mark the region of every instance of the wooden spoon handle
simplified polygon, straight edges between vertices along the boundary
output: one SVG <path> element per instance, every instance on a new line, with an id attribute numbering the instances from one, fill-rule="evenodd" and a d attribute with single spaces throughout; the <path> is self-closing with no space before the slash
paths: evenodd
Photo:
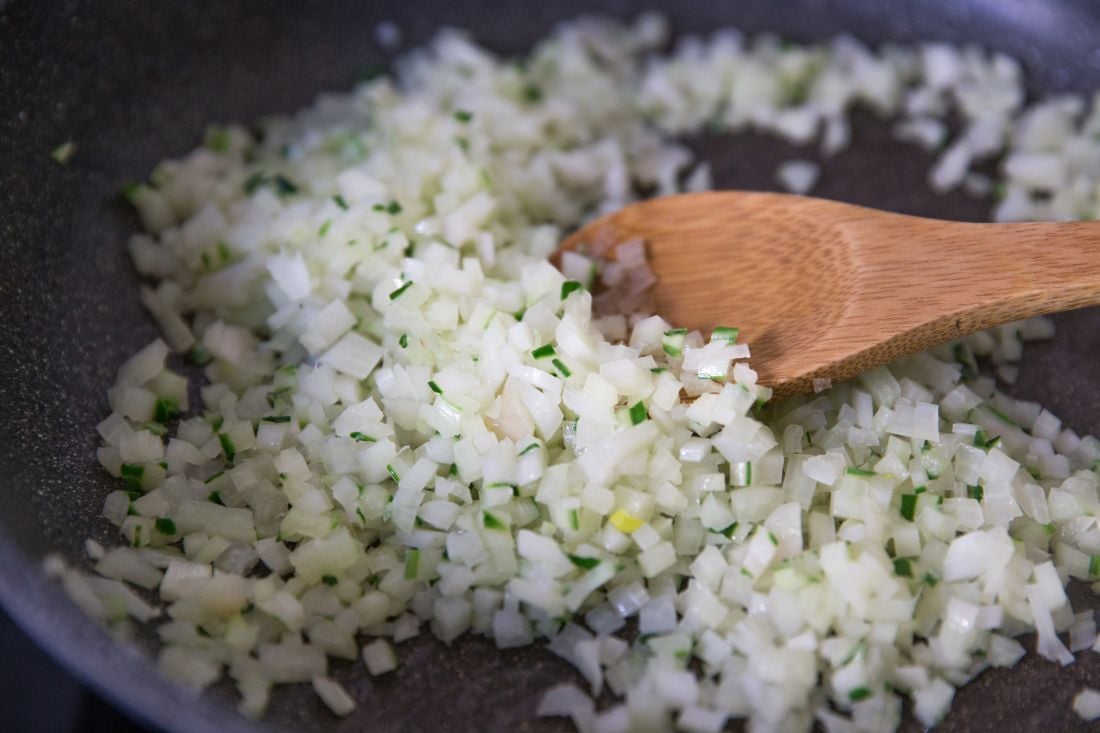
<path id="1" fill-rule="evenodd" d="M 915 329 L 904 341 L 913 341 L 919 348 L 1012 320 L 1100 303 L 1100 222 L 991 224 L 976 224 L 936 221 L 891 215 L 855 219 L 841 223 L 840 229 L 860 242 L 852 250 L 857 281 L 845 318 L 864 322 L 871 338 L 887 340 Z M 907 244 L 901 245 L 896 238 L 904 237 Z"/>

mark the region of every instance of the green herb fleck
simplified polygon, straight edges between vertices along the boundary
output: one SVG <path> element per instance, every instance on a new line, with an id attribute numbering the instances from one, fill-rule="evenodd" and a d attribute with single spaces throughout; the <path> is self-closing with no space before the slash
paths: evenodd
<path id="1" fill-rule="evenodd" d="M 205 137 L 205 146 L 214 152 L 221 153 L 227 152 L 230 146 L 231 138 L 228 129 L 217 127 L 209 127 Z"/>
<path id="2" fill-rule="evenodd" d="M 213 358 L 208 349 L 201 345 L 195 345 L 188 353 L 186 358 L 191 363 L 197 366 L 204 366 L 210 362 Z"/>
<path id="3" fill-rule="evenodd" d="M 733 535 L 737 528 L 738 524 L 737 522 L 733 522 L 733 523 L 724 528 L 720 530 L 709 530 L 712 532 L 722 535 L 728 539 L 732 538 Z"/>
<path id="4" fill-rule="evenodd" d="M 711 342 L 722 341 L 731 344 L 735 343 L 739 335 L 740 328 L 732 327 L 719 326 L 712 331 L 711 338 Z"/>
<path id="5" fill-rule="evenodd" d="M 154 525 L 156 530 L 162 534 L 168 536 L 175 535 L 177 531 L 175 523 L 171 518 L 160 517 L 155 519 Z"/>
<path id="6" fill-rule="evenodd" d="M 587 571 L 592 569 L 599 565 L 601 561 L 599 558 L 578 556 L 569 553 L 568 558 L 577 567 Z"/>
<path id="7" fill-rule="evenodd" d="M 158 397 L 155 403 L 154 410 L 154 420 L 159 423 L 165 423 L 169 420 L 179 416 L 180 412 L 178 404 L 172 400 Z"/>
<path id="8" fill-rule="evenodd" d="M 76 144 L 72 141 L 68 141 L 51 150 L 50 156 L 55 162 L 62 166 L 66 165 L 75 153 L 77 149 Z"/>
<path id="9" fill-rule="evenodd" d="M 567 378 L 571 376 L 572 374 L 571 370 L 558 358 L 554 357 L 551 362 L 556 369 L 561 373 L 561 375 Z"/>
<path id="10" fill-rule="evenodd" d="M 931 587 L 935 587 L 940 580 L 930 573 L 926 573 L 924 577 L 924 582 Z"/>
<path id="11" fill-rule="evenodd" d="M 542 100 L 542 92 L 540 88 L 533 84 L 527 84 L 523 90 L 523 97 L 525 101 L 532 104 L 536 104 Z"/>
<path id="12" fill-rule="evenodd" d="M 299 187 L 294 183 L 281 174 L 275 176 L 274 183 L 276 192 L 281 196 L 292 195 L 298 193 Z"/>
<path id="13" fill-rule="evenodd" d="M 400 297 L 413 283 L 412 281 L 405 281 L 401 286 L 389 293 L 389 300 L 393 301 Z"/>
<path id="14" fill-rule="evenodd" d="M 910 560 L 905 558 L 898 558 L 893 561 L 894 569 L 894 573 L 899 576 L 908 577 L 912 577 L 912 569 Z"/>
<path id="15" fill-rule="evenodd" d="M 408 344 L 408 333 L 401 335 L 399 339 L 399 345 L 402 349 L 407 348 Z"/>
<path id="16" fill-rule="evenodd" d="M 462 123 L 468 123 L 472 120 L 473 116 L 471 112 L 464 110 L 459 110 L 454 113 L 454 118 L 458 121 Z"/>
<path id="17" fill-rule="evenodd" d="M 406 553 L 404 567 L 404 578 L 407 580 L 415 580 L 418 575 L 420 555 L 420 550 L 416 548 L 410 548 Z"/>
<path id="18" fill-rule="evenodd" d="M 122 477 L 131 490 L 142 491 L 142 479 L 144 475 L 145 467 L 137 464 L 122 463 L 120 469 L 120 473 Z"/>
<path id="19" fill-rule="evenodd" d="M 917 497 L 915 494 L 904 494 L 901 498 L 900 512 L 902 517 L 909 521 L 913 521 L 916 507 Z"/>
<path id="20" fill-rule="evenodd" d="M 318 236 L 323 238 L 327 234 L 331 227 L 332 221 L 331 219 L 326 219 L 318 230 Z"/>
<path id="21" fill-rule="evenodd" d="M 849 693 L 849 699 L 853 702 L 858 702 L 871 697 L 871 691 L 866 687 L 859 687 L 851 690 Z"/>
<path id="22" fill-rule="evenodd" d="M 336 195 L 331 198 L 341 210 L 346 211 L 348 210 L 349 206 L 344 198 L 340 195 Z"/>
<path id="23" fill-rule="evenodd" d="M 998 418 L 1002 421 L 1014 427 L 1019 427 L 1018 424 L 1005 414 L 997 409 L 990 405 L 987 405 L 988 409 Z"/>
<path id="24" fill-rule="evenodd" d="M 572 293 L 583 288 L 582 284 L 573 280 L 567 280 L 561 285 L 560 299 L 564 300 Z"/>
<path id="25" fill-rule="evenodd" d="M 236 454 L 236 448 L 231 438 L 226 433 L 218 433 L 218 438 L 226 458 L 228 461 L 232 462 Z"/>
<path id="26" fill-rule="evenodd" d="M 632 425 L 637 425 L 645 421 L 648 417 L 647 409 L 642 401 L 639 401 L 629 408 L 629 414 Z"/>
<path id="27" fill-rule="evenodd" d="M 211 492 L 208 496 L 208 501 L 220 505 L 224 505 L 224 502 L 219 492 L 215 490 Z"/>

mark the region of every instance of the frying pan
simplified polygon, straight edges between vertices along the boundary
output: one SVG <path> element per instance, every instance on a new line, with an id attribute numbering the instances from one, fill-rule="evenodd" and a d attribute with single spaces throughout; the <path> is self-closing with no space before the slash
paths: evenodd
<path id="1" fill-rule="evenodd" d="M 555 22 L 588 12 L 629 18 L 643 8 L 626 0 L 376 2 L 197 2 L 0 0 L 0 602 L 25 631 L 70 670 L 138 719 L 167 731 L 257 731 L 233 711 L 234 693 L 221 687 L 195 700 L 157 678 L 147 654 L 154 648 L 147 630 L 121 645 L 83 617 L 39 568 L 43 554 L 55 550 L 80 563 L 85 536 L 114 542 L 114 529 L 98 516 L 102 500 L 115 482 L 94 463 L 95 425 L 107 412 L 105 393 L 119 364 L 156 333 L 137 301 L 136 276 L 125 254 L 125 240 L 137 223 L 116 196 L 123 182 L 142 179 L 161 158 L 184 153 L 198 143 L 207 122 L 248 122 L 305 105 L 320 91 L 350 88 L 360 68 L 389 60 L 372 38 L 377 21 L 391 19 L 403 29 L 406 47 L 425 43 L 442 24 L 460 27 L 497 52 L 518 53 L 549 31 Z M 1028 67 L 1031 96 L 1100 87 L 1100 3 L 1039 0 L 807 0 L 803 2 L 695 0 L 649 4 L 667 13 L 676 32 L 705 32 L 726 24 L 809 42 L 845 32 L 873 44 L 931 39 L 978 43 L 1016 55 Z M 336 720 L 305 686 L 280 690 L 263 725 L 270 730 L 568 730 L 561 719 L 530 720 L 542 690 L 555 682 L 579 679 L 565 664 L 539 648 L 499 652 L 483 639 L 462 638 L 447 649 L 426 635 L 400 646 L 401 668 L 374 681 L 348 663 L 333 666 L 361 705 L 349 719 Z M 988 672 L 959 692 L 943 731 L 1071 730 L 1082 726 L 1068 704 L 1082 684 L 1100 685 L 1099 656 L 1086 652 L 1075 665 L 1062 669 L 1031 654 L 1014 669 Z M 990 202 L 929 193 L 923 181 L 931 159 L 891 141 L 887 125 L 868 115 L 857 115 L 855 144 L 827 166 L 817 194 L 903 212 L 961 219 L 986 218 Z M 1081 434 L 1100 430 L 1100 310 L 1086 310 L 1056 316 L 1059 333 L 1053 341 L 1029 347 L 1014 394 L 1043 402 Z M 791 155 L 813 155 L 768 138 L 703 138 L 688 141 L 714 162 L 721 186 L 768 189 L 776 163 Z M 49 151 L 66 140 L 75 140 L 78 151 L 65 168 L 50 160 Z M 1074 588 L 1075 609 L 1093 600 L 1087 589 Z"/>

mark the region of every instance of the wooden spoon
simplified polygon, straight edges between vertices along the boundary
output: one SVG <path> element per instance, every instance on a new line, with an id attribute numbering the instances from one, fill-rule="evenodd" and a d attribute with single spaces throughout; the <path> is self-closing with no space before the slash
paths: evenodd
<path id="1" fill-rule="evenodd" d="M 655 288 L 657 312 L 673 324 L 708 331 L 718 325 L 741 327 L 741 341 L 751 346 L 751 365 L 779 397 L 811 390 L 814 378 L 846 379 L 868 369 L 982 329 L 1031 316 L 1100 303 L 1100 225 L 1093 222 L 985 224 L 950 222 L 889 213 L 827 200 L 776 193 L 708 192 L 665 197 L 634 204 L 585 226 L 566 240 L 561 249 L 602 242 L 613 246 L 634 238 L 645 239 L 650 264 L 659 281 Z"/>

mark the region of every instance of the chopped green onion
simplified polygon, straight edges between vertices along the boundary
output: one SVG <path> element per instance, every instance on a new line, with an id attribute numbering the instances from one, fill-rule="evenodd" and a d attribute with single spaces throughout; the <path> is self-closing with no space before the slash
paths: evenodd
<path id="1" fill-rule="evenodd" d="M 733 522 L 733 523 L 724 528 L 720 530 L 709 530 L 722 535 L 728 539 L 732 538 L 733 535 L 737 528 L 738 524 L 737 522 Z"/>
<path id="2" fill-rule="evenodd" d="M 599 558 L 579 556 L 577 555 L 569 554 L 568 559 L 577 567 L 587 571 L 592 569 L 599 565 L 601 561 Z"/>
<path id="3" fill-rule="evenodd" d="M 401 286 L 389 293 L 389 300 L 393 301 L 400 297 L 409 287 L 413 285 L 413 281 L 405 281 Z"/>
<path id="4" fill-rule="evenodd" d="M 208 496 L 208 501 L 215 504 L 224 505 L 224 502 L 219 492 L 215 490 L 211 492 Z"/>
<path id="5" fill-rule="evenodd" d="M 130 489 L 138 492 L 143 491 L 142 479 L 144 475 L 145 469 L 143 465 L 123 463 L 120 467 L 120 474 Z"/>
<path id="6" fill-rule="evenodd" d="M 376 439 L 359 431 L 352 431 L 349 435 L 349 437 L 358 442 L 366 442 L 371 443 L 376 442 Z"/>
<path id="7" fill-rule="evenodd" d="M 391 464 L 387 464 L 386 467 L 388 473 L 394 482 L 399 483 L 401 478 Z"/>
<path id="8" fill-rule="evenodd" d="M 1019 427 L 1019 425 L 1004 413 L 990 405 L 985 406 L 998 418 L 1005 423 L 1014 427 Z"/>
<path id="9" fill-rule="evenodd" d="M 773 545 L 778 546 L 779 542 L 777 537 L 774 533 L 769 531 L 767 534 L 770 541 Z"/>
<path id="10" fill-rule="evenodd" d="M 154 526 L 157 531 L 164 535 L 175 535 L 177 530 L 175 523 L 172 519 L 163 517 L 155 518 Z"/>
<path id="11" fill-rule="evenodd" d="M 912 573 L 911 560 L 904 558 L 898 558 L 893 561 L 894 569 L 894 573 L 899 576 L 912 577 Z"/>
<path id="12" fill-rule="evenodd" d="M 900 512 L 902 517 L 909 521 L 913 521 L 916 507 L 917 497 L 915 494 L 904 494 L 901 498 Z"/>
<path id="13" fill-rule="evenodd" d="M 429 381 L 428 384 L 429 388 L 436 394 L 443 394 L 443 390 L 433 381 Z"/>
<path id="14" fill-rule="evenodd" d="M 419 568 L 420 550 L 416 548 L 410 548 L 406 553 L 404 567 L 404 578 L 407 580 L 416 580 Z"/>
<path id="15" fill-rule="evenodd" d="M 223 128 L 213 126 L 207 129 L 204 143 L 206 147 L 215 152 L 222 153 L 228 151 L 231 140 L 229 131 Z"/>
<path id="16" fill-rule="evenodd" d="M 531 353 L 533 358 L 538 359 L 555 356 L 556 353 L 553 344 L 547 344 L 534 349 Z"/>
<path id="17" fill-rule="evenodd" d="M 542 100 L 542 92 L 540 88 L 533 84 L 527 84 L 523 90 L 523 97 L 526 102 L 534 104 Z"/>
<path id="18" fill-rule="evenodd" d="M 287 415 L 283 415 L 281 416 L 266 416 L 261 418 L 262 421 L 272 423 L 286 423 L 291 421 L 291 416 Z"/>
<path id="19" fill-rule="evenodd" d="M 735 343 L 739 335 L 740 329 L 736 327 L 730 327 L 720 326 L 713 329 L 711 336 L 711 342 L 722 341 L 731 344 Z"/>
<path id="20" fill-rule="evenodd" d="M 570 527 L 575 531 L 579 530 L 579 511 L 576 509 L 570 509 L 569 515 Z"/>
<path id="21" fill-rule="evenodd" d="M 281 174 L 275 176 L 274 180 L 276 191 L 280 196 L 297 194 L 300 188 L 294 183 L 282 175 Z"/>
<path id="22" fill-rule="evenodd" d="M 926 573 L 923 580 L 927 584 L 931 587 L 935 587 L 938 583 L 939 579 L 930 573 Z"/>
<path id="23" fill-rule="evenodd" d="M 459 110 L 454 113 L 454 118 L 458 121 L 465 124 L 471 121 L 474 115 L 470 112 L 465 110 Z"/>
<path id="24" fill-rule="evenodd" d="M 408 347 L 408 333 L 401 335 L 399 339 L 399 346 L 404 349 Z"/>
<path id="25" fill-rule="evenodd" d="M 525 447 L 518 455 L 522 456 L 534 450 L 537 450 L 540 446 L 540 444 L 536 442 L 537 443 L 532 443 Z"/>
<path id="26" fill-rule="evenodd" d="M 1100 576 L 1100 556 L 1090 556 L 1088 573 L 1090 577 Z"/>
<path id="27" fill-rule="evenodd" d="M 979 484 L 977 485 L 967 485 L 967 494 L 969 498 L 974 499 L 980 502 L 983 498 L 984 494 L 984 488 Z"/>
<path id="28" fill-rule="evenodd" d="M 188 353 L 186 358 L 191 363 L 197 366 L 204 366 L 210 362 L 213 358 L 209 351 L 202 345 L 195 345 Z"/>
<path id="29" fill-rule="evenodd" d="M 322 576 L 321 581 L 327 586 L 334 586 L 338 584 L 338 578 L 333 575 L 327 574 Z"/>
<path id="30" fill-rule="evenodd" d="M 556 369 L 561 373 L 561 375 L 567 378 L 571 376 L 572 374 L 571 370 L 558 358 L 554 357 L 551 362 Z"/>
<path id="31" fill-rule="evenodd" d="M 226 458 L 228 461 L 232 462 L 236 453 L 236 448 L 231 438 L 224 433 L 218 433 L 218 438 Z"/>
<path id="32" fill-rule="evenodd" d="M 154 420 L 159 423 L 164 423 L 171 419 L 180 416 L 180 411 L 179 406 L 175 401 L 165 398 L 158 397 L 155 403 L 154 410 Z"/>
<path id="33" fill-rule="evenodd" d="M 500 530 L 507 529 L 507 525 L 492 513 L 488 511 L 484 511 L 483 514 L 484 525 L 487 529 Z"/>
<path id="34" fill-rule="evenodd" d="M 858 702 L 871 697 L 871 691 L 866 687 L 853 688 L 849 693 L 849 699 L 853 702 Z"/>
<path id="35" fill-rule="evenodd" d="M 877 475 L 874 471 L 853 467 L 848 467 L 845 472 L 849 475 L 861 477 L 872 477 Z"/>
<path id="36" fill-rule="evenodd" d="M 50 156 L 55 162 L 62 166 L 66 165 L 75 153 L 77 149 L 76 144 L 72 141 L 68 141 L 51 150 Z"/>
<path id="37" fill-rule="evenodd" d="M 656 367 L 650 369 L 651 373 L 655 374 L 659 374 L 663 373 L 667 371 L 667 367 Z"/>
<path id="38" fill-rule="evenodd" d="M 684 327 L 666 331 L 662 340 L 662 349 L 668 355 L 674 357 L 680 356 L 684 347 L 687 331 Z"/>
<path id="39" fill-rule="evenodd" d="M 346 211 L 348 210 L 349 206 L 344 198 L 340 195 L 336 195 L 331 198 L 341 210 Z"/>
<path id="40" fill-rule="evenodd" d="M 573 280 L 567 280 L 561 284 L 560 299 L 564 300 L 572 293 L 583 288 L 582 284 Z"/>
<path id="41" fill-rule="evenodd" d="M 332 219 L 326 219 L 318 230 L 318 236 L 322 237 L 326 236 L 330 228 L 332 223 Z"/>
<path id="42" fill-rule="evenodd" d="M 632 425 L 637 425 L 645 421 L 648 417 L 647 409 L 643 402 L 639 401 L 629 408 L 629 414 Z"/>

